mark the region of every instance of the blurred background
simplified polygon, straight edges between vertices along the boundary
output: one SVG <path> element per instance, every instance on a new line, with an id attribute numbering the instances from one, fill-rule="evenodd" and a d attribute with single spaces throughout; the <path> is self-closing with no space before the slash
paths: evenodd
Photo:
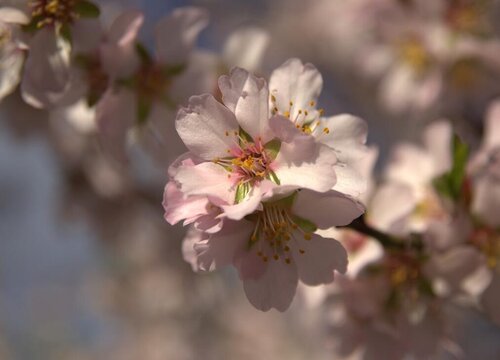
<path id="1" fill-rule="evenodd" d="M 316 307 L 308 306 L 300 293 L 287 313 L 256 311 L 247 301 L 234 269 L 196 275 L 182 257 L 181 242 L 184 234 L 181 226 L 171 227 L 164 220 L 161 202 L 166 169 L 144 169 L 131 174 L 109 164 L 94 141 L 84 140 L 76 130 L 47 111 L 30 108 L 17 91 L 2 100 L 0 113 L 0 359 L 77 359 L 145 359 L 335 359 L 331 344 L 333 335 L 321 319 L 324 314 Z M 198 46 L 220 54 L 229 35 L 242 27 L 260 27 L 269 34 L 269 43 L 256 72 L 265 77 L 291 56 L 314 63 L 323 75 L 325 84 L 320 103 L 328 114 L 353 113 L 365 119 L 370 127 L 368 144 L 377 144 L 380 154 L 377 169 L 382 166 L 393 144 L 403 140 L 415 141 L 427 122 L 442 118 L 450 119 L 472 143 L 479 143 L 486 104 L 499 95 L 500 48 L 493 44 L 469 51 L 463 59 L 454 53 L 450 67 L 437 69 L 443 76 L 440 94 L 416 103 L 402 97 L 399 103 L 388 103 L 374 95 L 387 85 L 387 78 L 404 60 L 420 67 L 418 51 L 388 61 L 388 38 L 413 26 L 417 32 L 427 30 L 422 24 L 397 23 L 401 14 L 384 13 L 384 1 L 374 0 L 371 6 L 361 6 L 362 1 L 284 0 L 101 1 L 103 21 L 109 24 L 122 9 L 137 8 L 145 11 L 146 19 L 140 37 L 147 45 L 152 43 L 150 34 L 156 21 L 178 6 L 199 5 L 210 11 L 210 25 L 202 32 Z M 450 304 L 446 311 L 452 315 L 454 335 L 463 348 L 468 359 L 500 359 L 500 329 L 474 310 Z M 494 42 L 498 37 L 499 15 L 496 1 L 490 10 L 478 13 L 479 20 L 460 19 L 460 26 L 482 28 Z M 401 81 L 389 93 L 421 91 Z M 484 63 L 469 68 L 465 60 L 480 58 L 484 54 Z M 449 85 L 471 75 L 474 80 L 456 88 Z M 435 358 L 450 359 L 459 358 L 444 352 Z M 159 180 L 151 181 L 149 171 L 156 171 Z M 427 19 L 432 15 L 425 13 L 417 15 Z M 349 1 L 357 10 L 347 9 Z"/>

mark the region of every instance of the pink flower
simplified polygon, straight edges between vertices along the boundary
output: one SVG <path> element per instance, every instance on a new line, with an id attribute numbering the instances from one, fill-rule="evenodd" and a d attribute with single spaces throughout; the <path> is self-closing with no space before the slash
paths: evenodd
<path id="1" fill-rule="evenodd" d="M 367 136 L 367 125 L 365 121 L 357 117 L 348 114 L 344 114 L 330 117 L 323 117 L 323 109 L 317 109 L 317 101 L 322 89 L 323 81 L 321 74 L 312 64 L 304 64 L 298 59 L 291 59 L 272 72 L 269 86 L 271 95 L 270 106 L 273 113 L 279 114 L 287 118 L 300 130 L 304 133 L 312 136 L 335 151 L 338 161 L 335 165 L 335 171 L 337 175 L 337 182 L 332 189 L 355 196 L 358 196 L 366 190 L 366 179 L 361 175 L 364 159 L 368 157 L 369 151 L 365 145 Z"/>
<path id="2" fill-rule="evenodd" d="M 202 160 L 197 166 L 181 167 L 173 178 L 180 186 L 183 193 L 187 195 L 209 195 L 216 196 L 228 202 L 229 207 L 225 207 L 224 211 L 228 217 L 238 220 L 255 210 L 261 196 L 272 187 L 271 183 L 286 186 L 291 190 L 295 188 L 306 188 L 321 192 L 329 191 L 337 181 L 335 170 L 336 156 L 333 150 L 299 131 L 284 117 L 270 114 L 268 103 L 269 94 L 265 81 L 252 75 L 243 69 L 235 68 L 229 76 L 222 76 L 219 80 L 224 105 L 220 103 L 211 95 L 194 96 L 190 100 L 190 106 L 179 111 L 176 127 L 181 138 L 192 154 Z"/>
<path id="3" fill-rule="evenodd" d="M 395 234 L 407 234 L 411 232 L 424 232 L 433 221 L 439 221 L 447 219 L 448 215 L 433 185 L 433 180 L 451 167 L 451 125 L 443 120 L 428 126 L 425 130 L 423 136 L 424 147 L 406 143 L 398 144 L 393 150 L 387 167 L 385 171 L 385 181 L 375 192 L 369 206 L 368 215 L 369 219 L 373 225 L 382 230 Z"/>
<path id="4" fill-rule="evenodd" d="M 97 106 L 97 122 L 102 144 L 111 155 L 122 162 L 127 160 L 126 145 L 131 129 L 135 130 L 135 137 L 151 155 L 161 162 L 170 161 L 181 153 L 185 148 L 174 134 L 174 120 L 178 105 L 184 103 L 190 94 L 211 91 L 215 78 L 214 69 L 216 62 L 214 57 L 205 53 L 192 51 L 198 35 L 208 22 L 208 15 L 204 10 L 194 7 L 176 8 L 156 25 L 156 53 L 154 57 L 150 56 L 145 48 L 141 48 L 136 55 L 137 62 L 130 61 L 121 66 L 121 73 L 115 75 L 121 80 L 108 89 Z M 134 44 L 134 39 L 142 20 L 134 16 L 115 25 L 116 31 L 112 29 L 108 44 L 102 44 L 103 67 L 109 71 L 116 69 L 116 57 L 121 54 L 115 51 L 116 47 L 123 49 L 123 44 Z"/>
<path id="5" fill-rule="evenodd" d="M 500 227 L 500 219 L 498 215 L 500 208 L 500 101 L 496 100 L 490 107 L 485 122 L 485 134 L 481 148 L 471 161 L 469 170 L 473 179 L 474 193 L 472 208 L 474 213 L 480 217 L 482 221 L 486 222 L 489 226 L 496 227 Z"/>
<path id="6" fill-rule="evenodd" d="M 25 65 L 21 88 L 24 100 L 31 105 L 38 108 L 51 107 L 55 105 L 68 105 L 78 100 L 82 93 L 82 89 L 73 83 L 78 83 L 79 74 L 76 67 L 72 66 L 71 55 L 75 52 L 85 51 L 96 46 L 101 35 L 99 20 L 93 19 L 99 15 L 99 8 L 87 0 L 62 0 L 49 2 L 42 0 L 36 1 L 26 1 L 26 9 L 31 17 L 29 23 L 25 28 L 29 38 L 27 42 L 29 50 Z"/>
<path id="7" fill-rule="evenodd" d="M 15 8 L 7 7 L 2 7 L 0 10 L 0 60 L 2 65 L 0 68 L 0 100 L 14 91 L 20 80 L 22 66 L 24 61 L 24 51 L 25 47 L 20 36 L 20 27 L 29 21 L 28 17 L 21 11 Z"/>
<path id="8" fill-rule="evenodd" d="M 205 271 L 211 271 L 227 265 L 233 265 L 238 269 L 248 299 L 259 310 L 266 311 L 272 308 L 282 311 L 287 309 L 293 299 L 299 280 L 308 285 L 317 285 L 333 282 L 335 270 L 344 274 L 347 269 L 347 252 L 337 240 L 324 238 L 315 233 L 317 228 L 346 225 L 363 213 L 363 208 L 360 204 L 348 197 L 334 191 L 319 193 L 308 190 L 302 190 L 277 200 L 268 193 L 268 197 L 257 211 L 239 221 L 225 220 L 222 230 L 208 235 L 193 244 L 196 255 L 196 268 Z"/>

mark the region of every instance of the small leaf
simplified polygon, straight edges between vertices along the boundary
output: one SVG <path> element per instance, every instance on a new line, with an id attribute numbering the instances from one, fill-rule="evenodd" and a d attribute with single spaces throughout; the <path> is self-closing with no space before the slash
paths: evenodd
<path id="1" fill-rule="evenodd" d="M 59 32 L 60 36 L 71 45 L 72 45 L 72 37 L 71 30 L 68 24 L 63 24 L 60 29 Z"/>
<path id="2" fill-rule="evenodd" d="M 271 160 L 275 160 L 280 150 L 281 145 L 281 141 L 280 140 L 275 138 L 264 145 L 264 147 L 267 153 L 271 158 Z"/>
<path id="3" fill-rule="evenodd" d="M 269 180 L 270 180 L 275 183 L 275 184 L 280 185 L 280 181 L 276 174 L 273 170 L 269 170 L 268 172 L 268 176 Z"/>
<path id="4" fill-rule="evenodd" d="M 22 26 L 23 31 L 30 33 L 33 33 L 39 29 L 38 23 L 39 24 L 41 20 L 42 22 L 43 17 L 39 15 L 39 16 L 32 17 L 31 21 L 27 24 Z"/>
<path id="5" fill-rule="evenodd" d="M 460 199 L 463 185 L 465 180 L 466 172 L 466 166 L 469 154 L 469 149 L 468 145 L 461 141 L 457 135 L 454 135 L 451 146 L 452 149 L 453 161 L 450 171 L 433 180 L 433 185 L 438 193 L 443 196 L 456 201 Z"/>
<path id="6" fill-rule="evenodd" d="M 169 77 L 178 75 L 182 73 L 186 68 L 186 65 L 184 64 L 178 64 L 176 65 L 171 65 L 166 67 L 164 71 L 165 76 Z"/>
<path id="7" fill-rule="evenodd" d="M 244 200 L 250 191 L 251 187 L 248 183 L 242 183 L 244 184 L 239 184 L 237 187 L 235 197 L 235 204 L 238 204 Z"/>
<path id="8" fill-rule="evenodd" d="M 239 130 L 239 135 L 240 139 L 239 142 L 241 146 L 243 142 L 249 143 L 253 143 L 253 139 L 244 129 L 240 127 Z"/>
<path id="9" fill-rule="evenodd" d="M 292 207 L 293 203 L 295 200 L 297 193 L 297 191 L 294 191 L 292 194 L 275 201 L 268 202 L 266 203 L 275 206 L 277 206 L 288 209 Z"/>
<path id="10" fill-rule="evenodd" d="M 308 233 L 312 233 L 316 231 L 317 230 L 317 226 L 315 224 L 308 220 L 297 216 L 296 215 L 292 215 L 292 219 L 304 232 Z"/>
<path id="11" fill-rule="evenodd" d="M 147 49 L 144 45 L 138 42 L 135 45 L 135 49 L 137 54 L 141 60 L 141 61 L 146 63 L 150 63 L 153 61 L 152 58 Z"/>
<path id="12" fill-rule="evenodd" d="M 100 10 L 98 6 L 91 2 L 86 0 L 80 0 L 75 4 L 74 11 L 84 18 L 95 18 L 99 17 L 100 13 Z"/>
<path id="13" fill-rule="evenodd" d="M 137 113 L 138 119 L 138 123 L 142 125 L 146 122 L 151 110 L 151 106 L 150 102 L 145 99 L 141 98 L 138 99 Z"/>

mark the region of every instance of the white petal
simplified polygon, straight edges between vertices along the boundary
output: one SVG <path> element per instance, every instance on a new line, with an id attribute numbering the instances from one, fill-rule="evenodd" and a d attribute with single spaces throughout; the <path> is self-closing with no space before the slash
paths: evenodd
<path id="1" fill-rule="evenodd" d="M 427 126 L 424 132 L 423 137 L 424 143 L 429 153 L 433 157 L 434 163 L 434 176 L 437 176 L 449 170 L 452 162 L 451 155 L 451 142 L 453 131 L 450 123 L 446 121 L 439 121 Z"/>
<path id="2" fill-rule="evenodd" d="M 204 95 L 190 97 L 188 108 L 182 108 L 178 113 L 176 123 L 176 128 L 179 135 L 185 144 L 191 152 L 200 157 L 207 160 L 211 160 L 228 156 L 228 150 L 234 147 L 237 142 L 234 133 L 239 131 L 238 124 L 233 113 L 214 99 L 213 95 Z"/>
<path id="3" fill-rule="evenodd" d="M 253 223 L 245 221 L 231 222 L 227 221 L 219 232 L 211 234 L 206 242 L 196 244 L 195 249 L 198 259 L 198 264 L 200 269 L 206 271 L 211 271 L 232 264 L 235 255 L 243 249 L 249 240 L 254 227 Z"/>
<path id="4" fill-rule="evenodd" d="M 247 279 L 243 281 L 244 289 L 247 297 L 251 304 L 259 310 L 263 311 L 267 311 L 274 308 L 282 312 L 288 309 L 292 301 L 295 294 L 298 282 L 298 276 L 296 267 L 292 264 L 287 264 L 283 261 L 276 261 L 270 258 L 265 273 L 258 279 Z"/>
<path id="5" fill-rule="evenodd" d="M 381 230 L 390 232 L 394 234 L 401 234 L 408 231 L 408 223 L 409 217 L 415 208 L 417 204 L 414 194 L 408 186 L 396 183 L 390 183 L 380 187 L 376 192 L 371 202 L 368 213 L 368 218 L 371 224 Z"/>
<path id="6" fill-rule="evenodd" d="M 0 71 L 0 100 L 14 91 L 18 84 L 19 84 L 24 57 L 23 52 L 19 50 L 12 44 L 5 44 L 3 49 L 1 51 L 1 55 L 0 62 L 1 60 Z"/>
<path id="7" fill-rule="evenodd" d="M 344 274 L 347 270 L 348 257 L 346 251 L 340 242 L 334 239 L 326 239 L 314 233 L 310 240 L 300 239 L 291 247 L 293 255 L 293 260 L 297 265 L 299 278 L 302 282 L 308 285 L 315 285 L 331 283 L 334 279 L 334 270 Z M 304 253 L 300 253 L 300 250 L 304 250 Z"/>
<path id="8" fill-rule="evenodd" d="M 489 149 L 494 148 L 500 146 L 500 100 L 496 100 L 489 108 L 486 118 L 485 129 L 485 133 L 483 142 L 483 146 Z"/>
<path id="9" fill-rule="evenodd" d="M 293 103 L 292 111 L 290 111 L 291 118 L 295 118 L 299 109 L 306 110 L 310 108 L 310 101 L 316 102 L 322 89 L 323 84 L 323 80 L 321 75 L 313 65 L 308 63 L 304 65 L 299 59 L 293 58 L 288 60 L 273 72 L 271 76 L 269 85 L 270 93 L 276 97 L 276 105 L 281 113 L 289 110 L 291 100 Z M 272 102 L 270 106 L 275 106 Z"/>
<path id="10" fill-rule="evenodd" d="M 162 63 L 172 65 L 181 64 L 186 62 L 189 54 L 194 45 L 199 34 L 208 24 L 208 12 L 203 9 L 195 7 L 182 7 L 176 9 L 157 23 L 156 28 L 156 49 L 158 57 Z"/>
<path id="11" fill-rule="evenodd" d="M 255 140 L 261 138 L 262 142 L 265 143 L 272 138 L 272 133 L 269 126 L 269 120 L 268 101 L 269 93 L 264 79 L 258 78 L 242 68 L 234 68 L 228 76 L 224 75 L 219 78 L 219 87 L 221 91 L 224 104 L 234 113 L 239 124 Z"/>
<path id="12" fill-rule="evenodd" d="M 235 191 L 230 181 L 227 177 L 228 172 L 221 166 L 210 162 L 206 162 L 193 166 L 182 166 L 178 168 L 174 180 L 180 184 L 182 192 L 186 195 L 200 195 L 216 197 L 227 203 L 231 203 L 234 201 Z"/>
<path id="13" fill-rule="evenodd" d="M 249 71 L 254 71 L 258 69 L 265 51 L 268 46 L 270 39 L 269 33 L 259 28 L 249 27 L 235 30 L 226 41 L 223 51 L 223 58 L 226 65 L 230 68 L 237 66 L 245 69 Z"/>
<path id="14" fill-rule="evenodd" d="M 103 96 L 96 107 L 96 121 L 100 142 L 106 152 L 118 161 L 123 162 L 127 162 L 126 148 L 127 136 L 128 130 L 134 125 L 136 118 L 136 106 L 134 94 L 127 90 L 120 90 L 115 92 L 113 89 L 109 89 Z"/>
<path id="15" fill-rule="evenodd" d="M 292 185 L 321 192 L 329 191 L 336 184 L 336 176 L 334 166 L 336 162 L 336 158 L 334 150 L 324 145 L 314 142 L 313 137 L 308 137 L 311 139 L 299 139 L 291 143 L 282 143 L 277 157 L 274 163 L 277 166 L 275 172 L 279 180 L 281 185 Z"/>
<path id="16" fill-rule="evenodd" d="M 304 189 L 297 194 L 293 207 L 293 213 L 312 222 L 320 229 L 326 229 L 335 226 L 343 226 L 347 225 L 363 214 L 364 208 L 360 203 L 342 194 L 335 191 L 330 191 L 326 193 L 320 193 Z"/>

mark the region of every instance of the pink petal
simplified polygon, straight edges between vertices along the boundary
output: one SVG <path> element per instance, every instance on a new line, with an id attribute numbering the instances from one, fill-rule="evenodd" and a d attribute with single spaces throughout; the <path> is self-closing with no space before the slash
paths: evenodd
<path id="1" fill-rule="evenodd" d="M 488 109 L 488 110 L 485 122 L 485 130 L 483 144 L 484 148 L 491 149 L 500 146 L 500 100 L 496 100 Z"/>
<path id="2" fill-rule="evenodd" d="M 209 202 L 206 197 L 198 196 L 185 197 L 173 180 L 166 184 L 164 193 L 163 204 L 165 211 L 164 217 L 169 224 L 173 225 L 182 220 L 200 216 L 209 213 L 207 209 Z"/>
<path id="3" fill-rule="evenodd" d="M 180 184 L 182 192 L 186 195 L 200 195 L 216 197 L 228 203 L 232 203 L 234 199 L 235 193 L 231 183 L 227 176 L 228 172 L 221 166 L 210 162 L 206 162 L 193 166 L 182 166 L 178 168 L 174 180 Z"/>
<path id="4" fill-rule="evenodd" d="M 326 193 L 320 193 L 304 189 L 297 194 L 292 210 L 294 214 L 312 222 L 320 229 L 326 229 L 335 226 L 343 226 L 347 225 L 363 214 L 365 209 L 362 204 L 351 198 L 335 191 L 330 191 Z"/>
<path id="5" fill-rule="evenodd" d="M 273 138 L 269 126 L 269 115 L 268 102 L 269 92 L 264 79 L 258 78 L 242 68 L 234 68 L 228 76 L 224 75 L 219 78 L 219 87 L 222 93 L 222 98 L 225 105 L 234 113 L 239 124 L 254 140 L 261 138 L 262 143 L 265 143 Z"/>
<path id="6" fill-rule="evenodd" d="M 219 232 L 212 234 L 206 241 L 195 244 L 194 248 L 197 254 L 199 269 L 206 271 L 212 271 L 231 264 L 236 254 L 242 250 L 247 244 L 254 229 L 254 224 L 247 221 L 242 221 L 234 222 L 226 221 L 223 228 Z"/>
<path id="7" fill-rule="evenodd" d="M 188 231 L 182 243 L 182 252 L 184 260 L 190 264 L 193 271 L 199 271 L 196 251 L 195 251 L 194 247 L 196 243 L 201 243 L 207 240 L 208 235 L 191 227 Z"/>
<path id="8" fill-rule="evenodd" d="M 193 47 L 199 34 L 208 24 L 208 12 L 203 9 L 195 7 L 182 7 L 176 9 L 157 23 L 155 32 L 156 40 L 156 49 L 159 60 L 163 63 L 173 65 L 185 63 L 189 53 Z"/>
<path id="9" fill-rule="evenodd" d="M 406 185 L 394 183 L 390 183 L 380 187 L 375 194 L 371 202 L 368 214 L 368 218 L 371 224 L 380 230 L 387 231 L 394 234 L 401 234 L 408 232 L 408 225 L 409 217 L 415 208 L 417 204 L 416 198 L 410 188 Z"/>
<path id="10" fill-rule="evenodd" d="M 224 106 L 215 100 L 212 95 L 205 94 L 200 96 L 194 96 L 189 99 L 189 108 L 182 108 L 178 113 L 176 123 L 176 128 L 179 135 L 190 151 L 194 154 L 206 160 L 211 160 L 228 156 L 228 150 L 236 146 L 237 142 L 235 135 L 239 129 L 238 124 L 233 113 Z"/>
<path id="11" fill-rule="evenodd" d="M 96 122 L 98 129 L 98 133 L 101 145 L 107 153 L 120 162 L 127 162 L 127 157 L 126 152 L 127 132 L 134 123 L 136 118 L 136 107 L 134 94 L 124 89 L 115 91 L 110 88 L 103 96 L 96 107 Z"/>
<path id="12" fill-rule="evenodd" d="M 296 267 L 291 264 L 287 264 L 282 261 L 276 261 L 272 258 L 268 263 L 265 273 L 258 279 L 247 279 L 243 281 L 245 293 L 248 299 L 253 306 L 259 310 L 263 311 L 267 311 L 274 308 L 282 312 L 288 309 L 292 301 L 295 294 L 298 282 L 298 276 Z"/>
<path id="13" fill-rule="evenodd" d="M 291 100 L 293 103 L 292 111 L 290 113 L 291 118 L 295 118 L 299 109 L 305 110 L 310 108 L 310 101 L 316 102 L 322 89 L 323 81 L 321 75 L 313 65 L 308 63 L 304 65 L 298 58 L 293 58 L 288 60 L 278 68 L 271 74 L 269 86 L 270 92 L 276 99 L 276 105 L 282 114 L 289 110 Z M 270 106 L 275 106 L 272 102 Z"/>
<path id="14" fill-rule="evenodd" d="M 307 240 L 300 238 L 295 245 L 291 247 L 293 255 L 293 258 L 297 265 L 299 279 L 304 283 L 308 285 L 315 285 L 331 283 L 334 279 L 334 270 L 344 274 L 347 270 L 348 259 L 346 250 L 339 241 L 332 239 L 326 239 L 314 233 L 311 239 Z M 298 250 L 304 250 L 303 254 Z"/>
<path id="15" fill-rule="evenodd" d="M 482 295 L 481 302 L 484 309 L 493 322 L 500 326 L 500 309 L 499 305 L 500 301 L 500 275 L 495 271 L 490 284 L 486 289 Z"/>
<path id="16" fill-rule="evenodd" d="M 324 145 L 315 142 L 313 137 L 308 137 L 309 139 L 295 141 L 292 143 L 282 143 L 277 157 L 274 163 L 276 173 L 281 185 L 292 185 L 321 192 L 329 191 L 335 184 L 337 180 L 334 166 L 336 162 L 336 158 L 334 150 Z"/>

